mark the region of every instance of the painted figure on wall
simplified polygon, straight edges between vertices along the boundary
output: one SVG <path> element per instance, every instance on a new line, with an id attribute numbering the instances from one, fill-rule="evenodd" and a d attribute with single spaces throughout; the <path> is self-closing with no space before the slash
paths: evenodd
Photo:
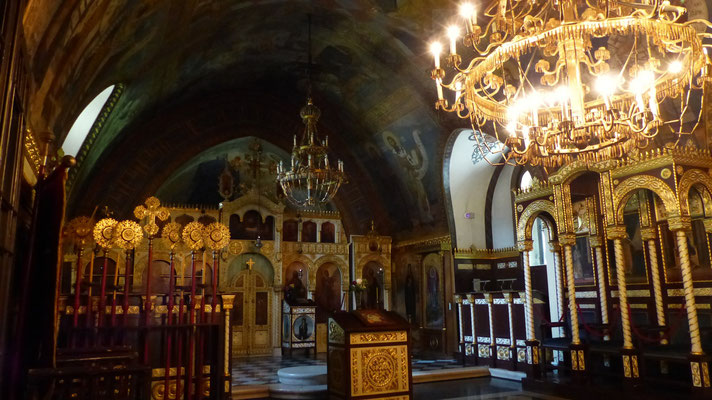
<path id="1" fill-rule="evenodd" d="M 416 300 L 417 286 L 415 280 L 413 276 L 412 268 L 411 264 L 408 264 L 408 271 L 407 275 L 405 279 L 404 292 L 405 301 L 406 317 L 409 323 L 414 323 L 416 318 Z"/>
<path id="2" fill-rule="evenodd" d="M 428 168 L 428 158 L 427 153 L 420 138 L 420 130 L 413 130 L 412 135 L 415 148 L 409 150 L 405 149 L 400 140 L 392 133 L 388 131 L 383 133 L 383 138 L 386 145 L 395 158 L 404 173 L 405 183 L 409 191 L 414 198 L 412 206 L 419 210 L 422 222 L 428 222 L 432 221 L 432 216 L 430 210 L 430 205 L 423 181 Z"/>
<path id="3" fill-rule="evenodd" d="M 442 278 L 441 280 L 442 260 L 439 254 L 433 253 L 425 257 L 423 261 L 425 276 L 426 303 L 425 306 L 425 327 L 438 329 L 442 328 L 444 320 L 444 312 L 442 308 Z"/>
<path id="4" fill-rule="evenodd" d="M 317 305 L 317 321 L 322 322 L 326 321 L 329 314 L 341 309 L 341 274 L 337 266 L 333 263 L 328 262 L 320 266 L 317 272 L 316 283 L 316 289 L 315 298 Z"/>

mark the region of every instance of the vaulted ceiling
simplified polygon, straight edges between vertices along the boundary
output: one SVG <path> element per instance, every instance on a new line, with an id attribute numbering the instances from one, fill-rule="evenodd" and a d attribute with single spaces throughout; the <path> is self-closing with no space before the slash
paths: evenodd
<path id="1" fill-rule="evenodd" d="M 120 84 L 125 88 L 80 165 L 71 189 L 69 213 L 88 213 L 97 205 L 105 205 L 126 216 L 133 206 L 154 192 L 181 166 L 205 150 L 234 138 L 258 136 L 286 150 L 291 146 L 292 135 L 302 130 L 298 112 L 306 97 L 307 15 L 312 14 L 314 101 L 322 110 L 319 132 L 329 135 L 333 155 L 344 160 L 350 183 L 344 186 L 335 201 L 352 233 L 362 233 L 372 218 L 382 232 L 404 237 L 447 231 L 444 215 L 442 183 L 442 147 L 455 124 L 443 124 L 433 108 L 434 97 L 425 40 L 441 28 L 437 23 L 453 4 L 431 0 L 312 0 L 198 1 L 30 0 L 24 19 L 25 39 L 31 74 L 30 124 L 35 131 L 50 130 L 60 144 L 77 116 L 91 99 L 109 85 Z"/>

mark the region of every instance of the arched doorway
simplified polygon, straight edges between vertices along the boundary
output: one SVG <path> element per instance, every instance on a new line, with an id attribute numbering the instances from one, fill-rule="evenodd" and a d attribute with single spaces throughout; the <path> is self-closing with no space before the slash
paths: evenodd
<path id="1" fill-rule="evenodd" d="M 272 354 L 271 338 L 272 334 L 272 289 L 274 272 L 271 263 L 262 255 L 249 253 L 238 256 L 228 267 L 228 284 L 223 291 L 235 294 L 234 306 L 231 318 L 231 333 L 232 357 Z"/>

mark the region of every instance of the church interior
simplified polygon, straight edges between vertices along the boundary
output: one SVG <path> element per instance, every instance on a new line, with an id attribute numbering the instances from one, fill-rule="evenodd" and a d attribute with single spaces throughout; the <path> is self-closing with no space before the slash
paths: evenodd
<path id="1" fill-rule="evenodd" d="M 712 399 L 712 96 L 712 0 L 183 0 L 5 0 L 0 19 L 0 398 L 7 399 L 571 399 Z"/>

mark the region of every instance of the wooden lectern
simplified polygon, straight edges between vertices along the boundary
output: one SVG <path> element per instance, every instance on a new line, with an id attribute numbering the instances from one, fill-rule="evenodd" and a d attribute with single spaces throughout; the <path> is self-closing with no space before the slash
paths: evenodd
<path id="1" fill-rule="evenodd" d="M 349 312 L 338 312 L 329 317 L 328 330 L 328 344 L 327 357 L 329 398 L 348 399 L 360 399 L 373 398 L 393 400 L 401 400 L 410 399 L 412 394 L 412 378 L 410 358 L 410 333 L 407 321 L 394 312 L 378 310 L 360 310 Z"/>

